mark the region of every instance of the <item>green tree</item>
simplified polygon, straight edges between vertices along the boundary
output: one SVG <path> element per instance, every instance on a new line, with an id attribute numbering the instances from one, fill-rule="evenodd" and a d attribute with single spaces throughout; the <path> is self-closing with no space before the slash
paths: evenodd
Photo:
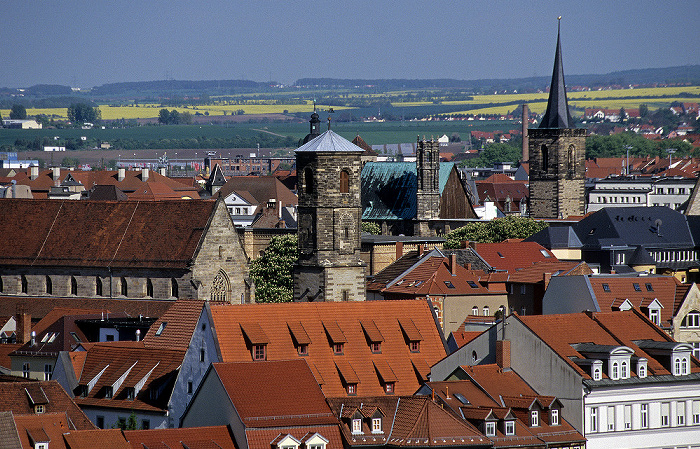
<path id="1" fill-rule="evenodd" d="M 9 118 L 13 120 L 23 120 L 27 118 L 27 114 L 25 106 L 24 106 L 20 104 L 13 104 L 10 113 Z"/>
<path id="2" fill-rule="evenodd" d="M 639 109 L 639 114 L 641 118 L 647 117 L 649 114 L 649 109 L 647 104 L 640 104 Z"/>
<path id="3" fill-rule="evenodd" d="M 514 216 L 508 216 L 487 222 L 478 222 L 470 223 L 447 234 L 445 245 L 446 248 L 460 248 L 463 241 L 472 241 L 484 243 L 492 243 L 501 242 L 507 239 L 512 238 L 524 239 L 549 226 L 546 222 L 529 218 Z"/>
<path id="4" fill-rule="evenodd" d="M 380 235 L 381 233 L 381 229 L 380 225 L 374 222 L 361 221 L 361 228 L 362 232 L 368 233 L 374 235 Z"/>
<path id="5" fill-rule="evenodd" d="M 99 107 L 94 107 L 86 103 L 72 103 L 67 110 L 67 114 L 70 121 L 76 123 L 94 123 L 101 119 L 101 112 Z"/>
<path id="6" fill-rule="evenodd" d="M 167 109 L 163 108 L 159 112 L 158 122 L 162 124 L 169 124 L 170 118 L 170 113 Z"/>
<path id="7" fill-rule="evenodd" d="M 292 275 L 293 267 L 298 259 L 296 233 L 287 235 L 273 237 L 262 256 L 250 263 L 250 275 L 255 283 L 256 302 L 292 302 L 293 279 Z"/>
<path id="8" fill-rule="evenodd" d="M 491 143 L 480 153 L 478 157 L 467 160 L 463 165 L 471 167 L 491 167 L 494 163 L 503 162 L 518 162 L 522 156 L 522 151 L 521 147 L 517 147 L 506 143 Z"/>

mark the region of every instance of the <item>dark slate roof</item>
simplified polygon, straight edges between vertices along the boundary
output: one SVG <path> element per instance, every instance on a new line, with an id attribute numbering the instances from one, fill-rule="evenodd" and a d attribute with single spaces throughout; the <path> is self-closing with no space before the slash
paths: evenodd
<path id="1" fill-rule="evenodd" d="M 295 150 L 296 153 L 303 152 L 364 152 L 364 150 L 331 130 L 328 130 Z"/>
<path id="2" fill-rule="evenodd" d="M 554 66 L 546 112 L 540 124 L 539 128 L 547 128 L 566 129 L 573 128 L 573 120 L 569 111 L 565 85 L 561 51 L 560 36 L 559 28 L 558 27 L 557 43 Z"/>
<path id="3" fill-rule="evenodd" d="M 89 200 L 106 201 L 124 201 L 128 200 L 128 196 L 120 189 L 115 185 L 95 185 L 90 191 Z"/>
<path id="4" fill-rule="evenodd" d="M 583 244 L 583 249 L 603 249 L 611 247 L 631 247 L 642 246 L 648 248 L 683 248 L 695 246 L 688 224 L 684 215 L 667 207 L 656 206 L 654 207 L 634 207 L 604 208 L 592 214 L 572 226 L 574 230 Z"/>
<path id="5" fill-rule="evenodd" d="M 523 240 L 527 242 L 536 242 L 548 249 L 567 248 L 581 248 L 583 245 L 571 226 L 550 226 Z"/>
<path id="6" fill-rule="evenodd" d="M 417 187 L 416 164 L 412 162 L 368 162 L 363 168 L 361 176 L 361 184 L 362 188 L 361 197 L 363 213 L 362 220 L 404 220 L 416 218 L 416 193 Z M 439 188 L 442 193 L 454 164 L 450 163 L 440 163 L 439 174 Z"/>

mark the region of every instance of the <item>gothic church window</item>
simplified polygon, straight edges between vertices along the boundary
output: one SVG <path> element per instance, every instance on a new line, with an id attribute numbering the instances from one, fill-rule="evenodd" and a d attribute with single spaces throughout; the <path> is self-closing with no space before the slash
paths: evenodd
<path id="1" fill-rule="evenodd" d="M 575 147 L 574 145 L 570 145 L 568 149 L 569 174 L 572 176 L 574 175 L 576 167 L 576 159 L 575 161 L 576 154 Z"/>
<path id="2" fill-rule="evenodd" d="M 176 279 L 172 277 L 171 282 L 171 296 L 177 298 L 178 298 L 178 284 Z"/>
<path id="3" fill-rule="evenodd" d="M 227 301 L 227 295 L 230 288 L 228 278 L 223 271 L 219 271 L 215 277 L 212 283 L 211 292 L 211 301 Z"/>
<path id="4" fill-rule="evenodd" d="M 542 145 L 541 147 L 542 163 L 542 171 L 547 174 L 548 170 L 549 162 L 549 158 L 548 149 L 546 145 Z"/>
<path id="5" fill-rule="evenodd" d="M 53 294 L 52 285 L 52 281 L 49 275 L 46 276 L 45 286 L 46 294 L 50 295 Z"/>
<path id="6" fill-rule="evenodd" d="M 76 278 L 73 276 L 72 275 L 70 280 L 71 290 L 71 295 L 73 295 L 77 296 L 78 292 L 78 287 Z"/>
<path id="7" fill-rule="evenodd" d="M 120 287 L 121 295 L 124 296 L 128 296 L 128 287 L 127 282 L 125 277 L 121 277 L 120 280 Z"/>
<path id="8" fill-rule="evenodd" d="M 95 279 L 95 292 L 96 296 L 102 296 L 103 294 L 103 288 L 102 281 L 98 275 Z"/>

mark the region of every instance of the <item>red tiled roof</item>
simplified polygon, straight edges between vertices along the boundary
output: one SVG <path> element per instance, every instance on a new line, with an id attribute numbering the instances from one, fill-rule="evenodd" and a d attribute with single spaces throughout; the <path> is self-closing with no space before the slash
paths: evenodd
<path id="1" fill-rule="evenodd" d="M 460 331 L 453 331 L 451 334 L 454 340 L 458 347 L 462 347 L 463 346 L 481 334 L 483 332 L 472 331 L 474 332 Z"/>
<path id="2" fill-rule="evenodd" d="M 557 261 L 558 259 L 551 252 L 536 242 L 528 242 L 507 240 L 499 243 L 476 243 L 474 249 L 493 269 L 505 270 L 512 274 L 518 269 L 528 267 L 537 262 L 544 261 Z"/>
<path id="3" fill-rule="evenodd" d="M 34 406 L 29 397 L 41 398 L 46 413 L 62 413 L 67 415 L 75 428 L 83 430 L 96 428 L 59 384 L 55 381 L 24 381 L 20 382 L 0 382 L 0 411 L 12 411 L 15 415 L 34 414 Z"/>
<path id="4" fill-rule="evenodd" d="M 4 265 L 61 266 L 73 267 L 90 266 L 173 268 L 187 268 L 195 255 L 216 203 L 212 201 L 114 202 L 107 201 L 37 200 L 5 199 L 0 208 L 0 220 L 3 224 L 3 231 L 0 235 L 0 263 Z"/>
<path id="5" fill-rule="evenodd" d="M 77 298 L 68 297 L 60 299 L 61 305 L 67 308 L 85 310 L 91 310 L 96 313 L 105 312 L 123 312 L 131 316 L 157 317 L 163 314 L 174 302 L 168 301 L 132 299 L 126 301 L 122 299 L 115 299 Z M 27 313 L 34 319 L 40 319 L 48 315 L 56 307 L 57 299 L 52 297 L 0 296 L 0 314 L 13 315 L 19 311 Z"/>
<path id="6" fill-rule="evenodd" d="M 147 448 L 151 449 L 160 448 L 181 448 L 186 447 L 190 449 L 235 449 L 236 447 L 233 437 L 227 426 L 210 426 L 208 427 L 178 428 L 142 430 L 125 430 L 123 433 L 123 438 L 130 443 L 127 447 L 137 449 Z M 269 446 L 264 449 L 270 449 Z"/>
<path id="7" fill-rule="evenodd" d="M 196 326 L 201 314 L 204 306 L 204 301 L 179 299 L 175 301 L 167 311 L 157 320 L 152 325 L 143 340 L 145 347 L 155 349 L 169 349 L 185 351 L 188 349 Z M 163 323 L 166 323 L 160 335 L 156 335 L 156 331 L 160 328 Z"/>
<path id="8" fill-rule="evenodd" d="M 318 433 L 321 436 L 328 440 L 326 447 L 328 449 L 344 449 L 343 440 L 338 425 L 298 426 L 292 427 L 260 428 L 246 429 L 245 433 L 249 449 L 270 449 L 276 447 L 271 445 L 272 441 L 283 437 L 289 435 L 302 442 L 311 435 Z"/>
<path id="9" fill-rule="evenodd" d="M 543 282 L 544 278 L 546 274 L 554 275 L 583 274 L 592 274 L 592 271 L 585 262 L 568 262 L 556 260 L 557 261 L 540 261 L 530 266 L 518 269 L 509 275 L 508 281 L 512 283 L 534 283 Z"/>
<path id="10" fill-rule="evenodd" d="M 403 301 L 381 301 L 224 305 L 212 305 L 211 310 L 223 360 L 227 362 L 252 360 L 251 349 L 244 336 L 240 325 L 257 322 L 270 341 L 266 346 L 266 360 L 284 360 L 305 358 L 327 397 L 347 396 L 347 391 L 335 361 L 344 366 L 350 364 L 358 379 L 357 394 L 384 395 L 384 390 L 374 365 L 374 360 L 386 360 L 397 377 L 395 388 L 396 394 L 413 394 L 420 385 L 419 374 L 425 376 L 428 372 L 417 374 L 412 361 L 421 366 L 432 365 L 446 355 L 444 344 L 426 300 L 408 300 Z M 410 317 L 421 335 L 420 352 L 412 352 L 403 335 L 402 326 L 398 323 Z M 381 353 L 372 353 L 362 323 L 372 319 L 385 340 L 381 344 Z M 307 356 L 300 356 L 291 331 L 301 323 L 310 342 Z M 343 345 L 342 354 L 335 354 L 331 339 L 325 328 L 328 323 L 335 323 L 347 341 Z"/>
<path id="11" fill-rule="evenodd" d="M 98 447 L 101 449 L 132 449 L 132 445 L 128 443 L 123 434 L 121 429 L 100 429 L 98 430 L 72 431 L 64 434 L 65 441 L 70 449 L 90 449 Z"/>
<path id="12" fill-rule="evenodd" d="M 303 359 L 254 362 L 214 363 L 213 367 L 244 425 L 253 428 L 304 425 L 320 425 L 337 423 L 314 377 Z"/>
<path id="13" fill-rule="evenodd" d="M 19 415 L 14 415 L 14 420 L 23 448 L 35 448 L 34 443 L 45 442 L 51 442 L 50 449 L 66 449 L 62 435 L 71 429 L 67 415 L 62 412 L 53 412 L 51 413 Z"/>

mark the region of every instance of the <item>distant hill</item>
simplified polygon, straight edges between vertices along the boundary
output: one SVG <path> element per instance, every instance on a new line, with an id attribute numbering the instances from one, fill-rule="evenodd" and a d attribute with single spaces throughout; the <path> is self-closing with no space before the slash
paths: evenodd
<path id="1" fill-rule="evenodd" d="M 243 80 L 217 80 L 195 81 L 166 80 L 160 81 L 128 82 L 106 84 L 95 87 L 91 90 L 91 94 L 95 96 L 121 96 L 136 93 L 165 93 L 170 92 L 181 96 L 185 94 L 197 94 L 221 91 L 235 93 L 240 93 L 241 90 L 250 91 L 267 89 L 270 83 L 261 83 L 253 81 Z"/>
<path id="2" fill-rule="evenodd" d="M 350 89 L 358 87 L 373 88 L 379 91 L 386 90 L 443 88 L 453 88 L 471 90 L 475 92 L 498 90 L 509 90 L 530 91 L 541 89 L 549 85 L 550 76 L 510 79 L 493 79 L 471 80 L 441 79 L 360 79 L 306 78 L 296 80 L 295 85 L 299 87 L 330 88 L 345 88 Z M 593 87 L 615 85 L 683 84 L 688 83 L 694 85 L 700 84 L 700 65 L 693 65 L 665 68 L 641 69 L 613 72 L 606 74 L 574 75 L 566 75 L 567 84 Z"/>

